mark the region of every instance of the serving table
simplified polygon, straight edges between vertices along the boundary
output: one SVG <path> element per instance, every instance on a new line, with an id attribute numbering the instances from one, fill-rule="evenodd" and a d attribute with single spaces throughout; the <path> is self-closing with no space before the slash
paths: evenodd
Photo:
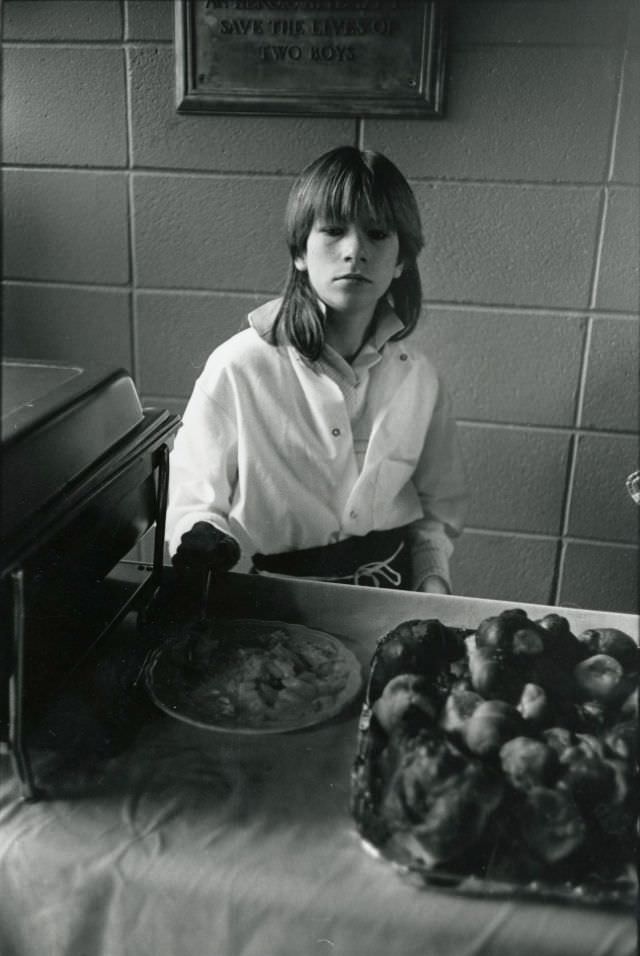
<path id="1" fill-rule="evenodd" d="M 364 850 L 349 813 L 350 770 L 356 750 L 359 700 L 342 715 L 319 727 L 282 735 L 242 736 L 207 731 L 182 723 L 150 706 L 128 746 L 118 753 L 58 772 L 58 787 L 46 800 L 23 801 L 7 755 L 0 756 L 0 951 L 3 956 L 424 956 L 625 956 L 636 952 L 635 914 L 582 906 L 456 896 L 443 890 L 416 886 Z M 390 591 L 256 575 L 228 574 L 218 581 L 214 599 L 216 614 L 301 623 L 339 635 L 367 668 L 378 637 L 409 618 L 437 618 L 449 625 L 470 626 L 510 605 L 501 602 Z M 552 610 L 566 615 L 575 631 L 607 623 L 638 637 L 638 619 L 627 615 L 517 604 L 537 618 Z M 136 641 L 136 622 L 131 614 L 120 627 L 119 642 Z"/>

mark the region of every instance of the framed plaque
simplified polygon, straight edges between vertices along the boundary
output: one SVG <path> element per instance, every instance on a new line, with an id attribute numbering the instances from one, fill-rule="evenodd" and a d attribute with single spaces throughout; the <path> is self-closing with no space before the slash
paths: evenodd
<path id="1" fill-rule="evenodd" d="M 265 114 L 298 114 L 332 116 L 375 116 L 438 117 L 443 113 L 447 1 L 385 0 L 225 0 L 176 0 L 177 109 L 181 112 Z"/>

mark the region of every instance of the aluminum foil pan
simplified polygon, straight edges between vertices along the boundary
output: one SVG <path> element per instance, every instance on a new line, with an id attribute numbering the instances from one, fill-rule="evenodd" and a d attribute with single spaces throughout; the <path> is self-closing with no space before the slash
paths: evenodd
<path id="1" fill-rule="evenodd" d="M 614 853 L 603 852 L 603 839 L 595 841 L 593 852 L 580 851 L 552 865 L 534 857 L 513 820 L 518 804 L 510 810 L 508 797 L 495 811 L 483 834 L 460 854 L 452 854 L 444 861 L 424 860 L 423 854 L 414 852 L 415 842 L 405 829 L 398 840 L 398 833 L 385 808 L 395 758 L 389 756 L 392 744 L 388 729 L 381 725 L 375 705 L 394 670 L 402 673 L 403 665 L 389 653 L 391 643 L 397 652 L 398 635 L 412 630 L 423 637 L 423 660 L 438 658 L 438 644 L 445 649 L 445 663 L 433 664 L 432 672 L 425 675 L 443 702 L 452 685 L 468 677 L 468 654 L 475 640 L 473 631 L 442 626 L 438 621 L 411 621 L 402 625 L 380 638 L 372 659 L 365 700 L 360 717 L 357 748 L 351 776 L 351 810 L 364 850 L 385 863 L 397 874 L 414 884 L 467 896 L 524 899 L 600 907 L 631 908 L 637 903 L 637 880 L 635 870 L 635 833 L 629 832 L 627 840 L 617 838 Z M 629 767 L 629 779 L 637 780 L 634 764 Z M 436 729 L 443 718 L 441 712 L 436 714 L 434 724 Z M 633 789 L 627 800 L 634 802 Z M 449 734 L 436 730 L 449 740 Z"/>

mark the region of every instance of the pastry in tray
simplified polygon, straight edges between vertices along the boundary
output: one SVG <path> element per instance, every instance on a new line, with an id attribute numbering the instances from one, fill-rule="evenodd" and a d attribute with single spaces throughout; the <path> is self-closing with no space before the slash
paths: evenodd
<path id="1" fill-rule="evenodd" d="M 373 657 L 352 776 L 352 812 L 366 847 L 428 883 L 442 883 L 472 892 L 541 895 L 600 903 L 629 903 L 636 897 L 634 874 L 637 692 L 640 650 L 631 637 L 613 628 L 592 629 L 575 636 L 566 619 L 554 613 L 532 621 L 522 609 L 513 608 L 479 622 L 475 630 L 451 628 L 436 620 L 407 620 L 380 639 Z"/>

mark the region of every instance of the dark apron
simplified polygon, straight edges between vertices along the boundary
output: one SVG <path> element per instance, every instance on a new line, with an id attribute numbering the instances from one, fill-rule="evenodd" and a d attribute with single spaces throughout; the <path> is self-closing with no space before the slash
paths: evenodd
<path id="1" fill-rule="evenodd" d="M 373 531 L 364 536 L 351 537 L 329 545 L 269 555 L 257 554 L 253 556 L 253 572 L 266 572 L 340 583 L 355 584 L 363 586 L 411 590 L 411 561 L 407 538 L 407 527 L 384 531 Z"/>

